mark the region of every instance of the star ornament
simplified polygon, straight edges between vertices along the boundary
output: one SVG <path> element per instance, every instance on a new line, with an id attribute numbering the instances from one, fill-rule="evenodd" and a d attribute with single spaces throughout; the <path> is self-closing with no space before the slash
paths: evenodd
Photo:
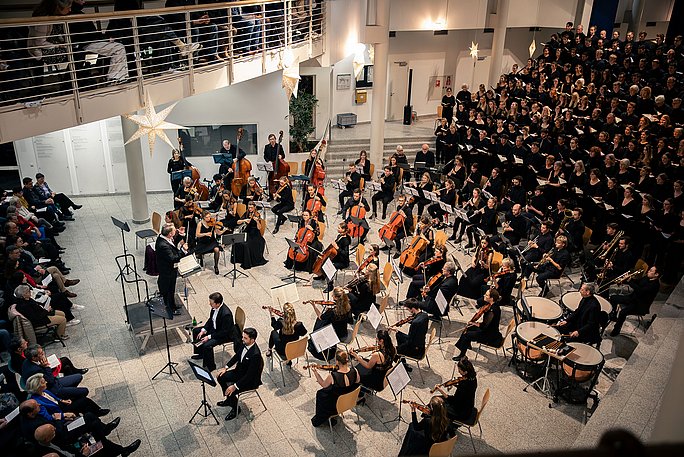
<path id="1" fill-rule="evenodd" d="M 169 139 L 164 130 L 169 130 L 186 129 L 187 127 L 182 126 L 165 121 L 166 118 L 178 103 L 174 103 L 160 112 L 156 112 L 149 93 L 148 92 L 144 115 L 132 114 L 126 114 L 123 116 L 138 125 L 138 129 L 123 145 L 129 144 L 145 135 L 147 136 L 150 153 L 152 157 L 157 136 L 158 137 L 173 148 L 177 147 Z"/>
<path id="2" fill-rule="evenodd" d="M 471 45 L 469 48 L 469 52 L 470 56 L 474 59 L 477 59 L 478 57 L 479 50 L 478 49 L 478 44 L 473 41 L 471 41 Z"/>

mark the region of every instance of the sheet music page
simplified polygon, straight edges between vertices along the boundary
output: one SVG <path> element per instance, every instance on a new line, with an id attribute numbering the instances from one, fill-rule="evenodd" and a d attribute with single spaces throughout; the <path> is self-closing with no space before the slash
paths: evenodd
<path id="1" fill-rule="evenodd" d="M 606 203 L 604 205 L 606 210 L 609 211 L 613 210 L 614 208 L 614 207 Z"/>
<path id="2" fill-rule="evenodd" d="M 271 288 L 271 292 L 272 304 L 274 308 L 280 309 L 286 303 L 294 303 L 299 301 L 299 297 L 296 285 L 293 283 L 291 283 Z"/>
<path id="3" fill-rule="evenodd" d="M 319 352 L 325 350 L 334 346 L 341 341 L 339 339 L 331 323 L 322 328 L 316 331 L 311 333 L 311 339 L 314 345 Z"/>
<path id="4" fill-rule="evenodd" d="M 322 269 L 326 276 L 329 281 L 333 281 L 332 280 L 338 270 L 336 268 L 330 259 L 329 257 L 324 263 L 322 267 Z"/>
<path id="5" fill-rule="evenodd" d="M 448 302 L 444 296 L 441 290 L 439 290 L 435 299 L 436 302 L 441 313 L 442 314 L 444 314 L 447 306 L 448 306 Z"/>
<path id="6" fill-rule="evenodd" d="M 67 426 L 67 431 L 71 431 L 86 424 L 83 415 L 75 420 L 68 423 Z"/>
<path id="7" fill-rule="evenodd" d="M 562 178 L 559 178 L 559 184 L 561 184 L 562 185 L 567 183 L 567 181 Z"/>
<path id="8" fill-rule="evenodd" d="M 369 323 L 371 324 L 374 329 L 377 329 L 382 319 L 382 315 L 380 314 L 379 310 L 375 304 L 372 304 L 369 310 L 366 315 Z"/>
<path id="9" fill-rule="evenodd" d="M 389 384 L 394 394 L 398 394 L 408 385 L 410 381 L 410 377 L 403 363 L 398 363 L 387 375 L 388 384 Z"/>
<path id="10" fill-rule="evenodd" d="M 5 416 L 5 420 L 8 422 L 12 421 L 15 418 L 19 415 L 19 407 L 17 407 Z"/>
<path id="11" fill-rule="evenodd" d="M 195 256 L 191 254 L 181 258 L 178 264 L 178 269 L 181 274 L 192 271 L 192 270 L 201 268 L 200 267 Z"/>
<path id="12" fill-rule="evenodd" d="M 519 157 L 515 156 L 514 158 L 515 164 L 523 164 L 523 159 Z"/>
<path id="13" fill-rule="evenodd" d="M 60 362 L 56 354 L 51 354 L 47 359 L 47 360 L 49 363 L 50 368 L 54 369 L 55 368 L 58 366 L 59 366 Z"/>
<path id="14" fill-rule="evenodd" d="M 390 257 L 390 262 L 392 266 L 394 272 L 397 276 L 400 284 L 401 282 L 402 284 L 403 280 L 402 275 L 398 261 L 392 257 Z"/>
<path id="15" fill-rule="evenodd" d="M 53 279 L 51 274 L 48 274 L 41 282 L 43 286 L 47 286 L 52 282 L 52 278 Z"/>

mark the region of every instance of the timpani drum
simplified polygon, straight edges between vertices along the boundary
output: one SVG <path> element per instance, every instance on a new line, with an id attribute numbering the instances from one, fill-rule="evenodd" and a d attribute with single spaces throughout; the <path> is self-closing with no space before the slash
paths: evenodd
<path id="1" fill-rule="evenodd" d="M 557 339 L 560 337 L 560 332 L 556 329 L 545 323 L 530 321 L 519 323 L 516 328 L 515 333 L 517 337 L 517 349 L 523 354 L 526 359 L 533 361 L 538 361 L 544 359 L 544 354 L 537 349 L 530 347 L 528 343 L 541 334 Z"/>
<path id="2" fill-rule="evenodd" d="M 575 311 L 579 307 L 579 303 L 582 297 L 579 291 L 571 291 L 563 294 L 560 300 L 561 305 L 567 309 L 571 312 Z M 612 307 L 609 301 L 603 297 L 595 294 L 594 296 L 597 298 L 600 304 L 601 310 L 609 314 L 612 310 Z"/>
<path id="3" fill-rule="evenodd" d="M 589 381 L 595 375 L 597 370 L 604 363 L 604 356 L 599 350 L 587 344 L 575 342 L 566 343 L 574 349 L 563 359 L 562 366 L 563 371 L 571 380 L 579 383 Z"/>
<path id="4" fill-rule="evenodd" d="M 531 314 L 531 320 L 551 324 L 558 322 L 562 316 L 562 309 L 560 305 L 549 299 L 542 297 L 527 296 L 523 297 Z"/>

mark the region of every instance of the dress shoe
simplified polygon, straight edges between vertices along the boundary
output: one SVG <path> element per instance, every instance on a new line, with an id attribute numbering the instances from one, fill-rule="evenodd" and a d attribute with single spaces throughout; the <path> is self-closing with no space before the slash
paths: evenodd
<path id="1" fill-rule="evenodd" d="M 195 354 L 191 356 L 191 359 L 196 360 L 200 360 L 204 357 L 200 354 Z"/>
<path id="2" fill-rule="evenodd" d="M 74 298 L 78 295 L 68 290 L 64 292 L 64 293 L 67 298 Z"/>
<path id="3" fill-rule="evenodd" d="M 241 409 L 242 408 L 238 407 L 234 409 L 225 417 L 226 422 L 227 421 L 234 420 L 241 411 Z"/>
<path id="4" fill-rule="evenodd" d="M 137 439 L 129 445 L 124 448 L 121 452 L 121 457 L 127 457 L 138 449 L 141 444 L 141 440 Z"/>
<path id="5" fill-rule="evenodd" d="M 97 417 L 101 417 L 105 416 L 111 412 L 110 409 L 102 408 L 101 408 L 95 414 Z"/>
<path id="6" fill-rule="evenodd" d="M 222 407 L 230 406 L 229 402 L 227 400 L 223 400 L 218 402 L 217 401 L 217 406 Z"/>
<path id="7" fill-rule="evenodd" d="M 105 425 L 103 432 L 105 436 L 109 435 L 112 431 L 116 429 L 120 423 L 121 419 L 120 417 L 116 417 L 115 419 Z"/>
<path id="8" fill-rule="evenodd" d="M 73 221 L 75 220 L 72 216 L 68 215 L 70 216 L 63 215 L 61 218 L 61 220 L 68 221 Z"/>
<path id="9" fill-rule="evenodd" d="M 79 284 L 80 283 L 80 279 L 67 279 L 64 284 L 67 288 L 68 287 Z"/>
<path id="10" fill-rule="evenodd" d="M 89 372 L 89 369 L 87 368 L 83 368 L 81 369 L 75 369 L 76 373 L 83 375 Z M 108 409 L 107 411 L 109 411 Z"/>
<path id="11" fill-rule="evenodd" d="M 72 205 L 73 209 L 77 209 L 75 210 L 81 209 L 83 205 L 77 205 L 76 204 Z"/>
<path id="12" fill-rule="evenodd" d="M 463 355 L 459 354 L 461 355 L 453 356 L 452 359 L 454 362 L 459 362 L 463 357 Z"/>
<path id="13" fill-rule="evenodd" d="M 277 234 L 279 231 L 279 227 L 277 226 L 273 229 L 272 234 Z"/>

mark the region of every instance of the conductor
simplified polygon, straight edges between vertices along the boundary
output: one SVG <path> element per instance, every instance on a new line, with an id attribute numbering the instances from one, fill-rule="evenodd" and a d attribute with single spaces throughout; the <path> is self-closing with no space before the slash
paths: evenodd
<path id="1" fill-rule="evenodd" d="M 176 234 L 176 227 L 172 224 L 165 224 L 162 228 L 160 234 L 156 240 L 155 245 L 157 268 L 159 274 L 157 282 L 159 292 L 163 299 L 166 309 L 173 309 L 173 315 L 181 315 L 180 307 L 176 307 L 174 296 L 175 294 L 176 281 L 178 274 L 176 265 L 180 260 L 182 256 L 181 248 L 185 247 L 187 250 L 187 244 L 183 239 L 176 245 L 173 240 Z"/>

